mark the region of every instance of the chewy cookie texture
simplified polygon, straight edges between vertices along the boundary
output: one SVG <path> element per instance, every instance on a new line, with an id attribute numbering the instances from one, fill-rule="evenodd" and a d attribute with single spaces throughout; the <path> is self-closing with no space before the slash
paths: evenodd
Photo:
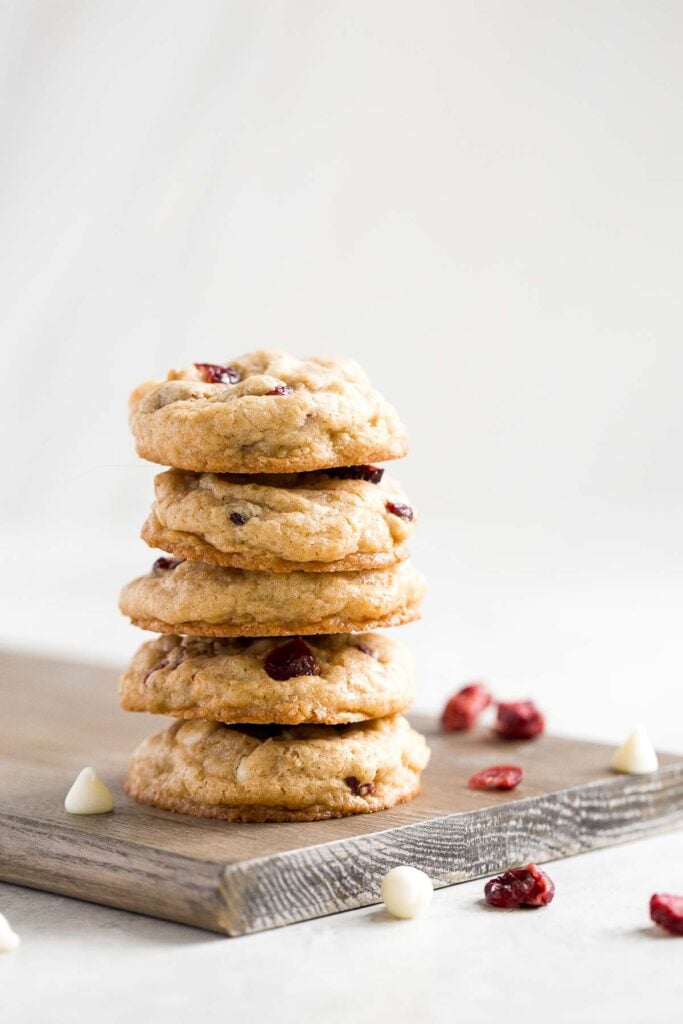
<path id="1" fill-rule="evenodd" d="M 127 584 L 121 593 L 120 608 L 137 625 L 149 630 L 204 636 L 269 636 L 363 631 L 412 621 L 417 618 L 424 589 L 424 579 L 409 561 L 387 569 L 340 573 L 309 573 L 295 572 L 280 574 L 239 570 L 187 561 L 179 562 L 161 559 L 151 572 Z"/>
<path id="2" fill-rule="evenodd" d="M 386 809 L 413 797 L 418 792 L 420 773 L 428 762 L 429 752 L 423 737 L 413 730 L 401 715 L 344 726 L 298 726 L 284 729 L 273 726 L 230 726 L 208 721 L 180 722 L 143 742 L 134 753 L 125 785 L 126 791 L 141 802 L 187 814 L 237 821 L 309 821 Z"/>
<path id="3" fill-rule="evenodd" d="M 412 701 L 414 672 L 410 652 L 390 638 L 379 634 L 337 635 L 306 638 L 215 639 L 166 635 L 143 644 L 120 681 L 121 705 L 128 710 L 164 714 L 187 719 L 206 719 L 229 723 L 340 724 L 382 717 L 403 712 Z"/>
<path id="4" fill-rule="evenodd" d="M 344 571 L 391 566 L 407 556 L 407 542 L 414 527 L 414 514 L 398 485 L 373 465 L 317 472 L 274 476 L 196 474 L 172 469 L 155 477 L 156 499 L 141 535 L 150 546 L 184 558 L 236 568 L 266 571 Z"/>
<path id="5" fill-rule="evenodd" d="M 224 365 L 197 363 L 186 369 L 170 371 L 165 381 L 142 384 L 130 397 L 130 422 L 139 456 L 160 464 L 198 472 L 287 473 L 375 462 L 402 457 L 407 451 L 407 435 L 394 409 L 372 388 L 363 370 L 352 360 L 329 358 L 298 359 L 279 350 L 263 350 L 239 357 Z"/>
<path id="6" fill-rule="evenodd" d="M 141 533 L 147 544 L 164 552 L 148 573 L 124 586 L 119 606 L 136 626 L 162 634 L 141 645 L 120 681 L 120 701 L 126 710 L 168 715 L 178 720 L 169 729 L 143 742 L 133 755 L 124 789 L 138 801 L 180 813 L 243 822 L 309 821 L 386 809 L 416 796 L 430 754 L 424 739 L 401 717 L 413 698 L 413 659 L 395 639 L 368 631 L 418 619 L 425 581 L 408 559 L 408 545 L 415 523 L 414 511 L 399 486 L 376 462 L 403 457 L 407 450 L 406 432 L 393 408 L 374 390 L 363 371 L 351 360 L 330 358 L 300 359 L 268 349 L 242 356 L 225 364 L 198 363 L 136 388 L 130 398 L 130 424 L 140 456 L 171 468 L 155 477 L 155 500 Z"/>

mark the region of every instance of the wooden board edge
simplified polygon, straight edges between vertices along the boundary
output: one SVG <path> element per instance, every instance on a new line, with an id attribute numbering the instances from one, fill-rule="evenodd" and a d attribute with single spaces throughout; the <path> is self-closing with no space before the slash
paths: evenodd
<path id="1" fill-rule="evenodd" d="M 493 874 L 528 861 L 544 862 L 642 838 L 683 825 L 683 762 L 646 776 L 620 776 L 471 812 L 449 815 L 349 839 L 339 840 L 302 850 L 290 851 L 224 867 L 221 891 L 221 926 L 230 935 L 248 934 L 379 903 L 380 880 L 392 866 L 408 863 L 427 872 L 437 888 Z"/>
<path id="2" fill-rule="evenodd" d="M 60 825 L 56 831 L 53 822 L 0 812 L 0 880 L 7 882 L 215 931 L 225 931 L 218 917 L 222 903 L 221 898 L 223 865 L 160 850 L 131 841 Z"/>
<path id="3" fill-rule="evenodd" d="M 377 903 L 382 875 L 397 863 L 409 863 L 428 872 L 437 888 L 491 874 L 530 859 L 542 862 L 640 838 L 683 825 L 683 762 L 646 776 L 622 776 L 474 811 L 440 817 L 360 836 L 229 865 L 210 862 L 67 826 L 55 831 L 53 823 L 0 812 L 0 879 L 6 881 L 235 936 L 261 931 Z"/>

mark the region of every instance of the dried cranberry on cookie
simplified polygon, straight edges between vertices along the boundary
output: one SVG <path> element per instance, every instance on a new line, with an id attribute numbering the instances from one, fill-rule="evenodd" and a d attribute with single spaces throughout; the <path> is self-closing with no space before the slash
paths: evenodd
<path id="1" fill-rule="evenodd" d="M 130 400 L 130 422 L 139 455 L 155 463 L 198 472 L 277 473 L 362 465 L 403 457 L 407 451 L 407 434 L 393 407 L 372 387 L 364 371 L 352 360 L 340 358 L 314 358 L 303 361 L 278 350 L 261 350 L 218 364 L 197 362 L 189 368 L 169 371 L 166 381 L 145 383 L 134 391 Z"/>

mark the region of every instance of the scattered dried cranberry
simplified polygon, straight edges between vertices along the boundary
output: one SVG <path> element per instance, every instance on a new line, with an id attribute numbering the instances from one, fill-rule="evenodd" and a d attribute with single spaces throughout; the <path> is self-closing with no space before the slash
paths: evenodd
<path id="1" fill-rule="evenodd" d="M 545 718 L 532 701 L 519 701 L 521 702 L 498 703 L 496 732 L 499 737 L 507 740 L 530 739 L 539 735 L 543 732 L 545 725 Z"/>
<path id="2" fill-rule="evenodd" d="M 374 793 L 375 787 L 373 782 L 360 783 L 359 779 L 354 776 L 349 776 L 344 779 L 345 784 L 349 787 L 354 794 L 362 797 L 371 795 Z"/>
<path id="3" fill-rule="evenodd" d="M 217 364 L 203 363 L 194 363 L 195 368 L 201 373 L 205 382 L 210 383 L 215 383 L 232 384 L 237 383 L 240 379 L 238 371 L 230 366 Z"/>
<path id="4" fill-rule="evenodd" d="M 272 389 L 266 392 L 266 396 L 278 396 L 287 395 L 293 393 L 294 389 L 290 385 L 282 384 L 284 385 L 279 385 Z"/>
<path id="5" fill-rule="evenodd" d="M 165 571 L 174 569 L 184 561 L 184 559 L 174 558 L 169 558 L 162 556 L 157 559 L 153 564 L 152 571 L 157 571 L 161 570 Z"/>
<path id="6" fill-rule="evenodd" d="M 493 697 L 483 683 L 475 683 L 466 686 L 449 699 L 442 714 L 442 726 L 449 731 L 456 731 L 472 729 L 479 715 L 492 703 Z"/>
<path id="7" fill-rule="evenodd" d="M 363 653 L 370 657 L 377 658 L 377 652 L 368 646 L 360 642 L 354 645 L 359 650 Z"/>
<path id="8" fill-rule="evenodd" d="M 229 515 L 231 522 L 235 525 L 239 526 L 244 525 L 247 521 L 248 517 L 240 512 L 235 511 L 231 511 Z"/>
<path id="9" fill-rule="evenodd" d="M 485 886 L 485 899 L 489 905 L 500 908 L 537 907 L 549 904 L 554 896 L 555 887 L 550 878 L 534 864 L 530 863 L 526 867 L 508 870 L 501 875 L 488 881 Z"/>
<path id="10" fill-rule="evenodd" d="M 650 902 L 650 916 L 653 922 L 670 933 L 676 935 L 683 935 L 683 896 L 657 893 L 652 896 Z"/>
<path id="11" fill-rule="evenodd" d="M 270 650 L 264 661 L 264 669 L 273 680 L 284 681 L 295 677 L 318 674 L 319 670 L 315 658 L 314 652 L 305 641 L 298 637 Z"/>
<path id="12" fill-rule="evenodd" d="M 386 504 L 386 510 L 402 519 L 413 520 L 414 516 L 413 508 L 405 504 L 388 501 Z"/>
<path id="13" fill-rule="evenodd" d="M 487 768 L 471 776 L 468 782 L 469 787 L 475 789 L 487 789 L 510 790 L 516 787 L 522 779 L 524 773 L 522 768 L 512 765 L 501 765 Z"/>
<path id="14" fill-rule="evenodd" d="M 383 468 L 368 464 L 366 465 L 343 467 L 338 467 L 326 470 L 326 474 L 330 477 L 334 478 L 343 479 L 363 480 L 375 484 L 379 484 L 383 478 L 384 472 Z"/>

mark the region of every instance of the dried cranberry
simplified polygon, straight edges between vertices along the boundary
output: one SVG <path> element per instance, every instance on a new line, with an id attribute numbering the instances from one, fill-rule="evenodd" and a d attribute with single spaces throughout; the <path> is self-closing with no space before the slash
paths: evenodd
<path id="1" fill-rule="evenodd" d="M 549 904 L 554 896 L 555 887 L 550 878 L 534 864 L 530 863 L 526 867 L 508 870 L 501 875 L 488 881 L 485 886 L 485 899 L 489 905 L 500 908 L 537 907 Z"/>
<path id="2" fill-rule="evenodd" d="M 174 569 L 184 561 L 184 559 L 173 558 L 169 558 L 162 556 L 157 559 L 153 564 L 152 571 L 157 571 L 161 570 L 165 571 Z"/>
<path id="3" fill-rule="evenodd" d="M 390 513 L 407 520 L 413 520 L 414 516 L 413 508 L 405 504 L 388 501 L 386 504 L 386 508 Z"/>
<path id="4" fill-rule="evenodd" d="M 293 393 L 294 389 L 290 386 L 285 384 L 281 384 L 266 392 L 266 396 L 278 396 L 287 395 Z"/>
<path id="5" fill-rule="evenodd" d="M 360 783 L 359 779 L 354 776 L 349 776 L 344 779 L 345 784 L 350 788 L 354 795 L 362 796 L 362 797 L 371 795 L 374 793 L 375 787 L 373 782 Z"/>
<path id="6" fill-rule="evenodd" d="M 240 379 L 238 371 L 230 366 L 217 364 L 203 363 L 194 363 L 195 368 L 201 373 L 205 382 L 210 383 L 215 383 L 232 384 L 237 383 Z"/>
<path id="7" fill-rule="evenodd" d="M 360 642 L 354 645 L 358 650 L 370 657 L 377 658 L 377 652 L 368 646 Z"/>
<path id="8" fill-rule="evenodd" d="M 543 732 L 545 725 L 545 718 L 532 701 L 519 701 L 521 702 L 498 703 L 496 732 L 499 737 L 507 740 L 530 739 L 539 735 Z"/>
<path id="9" fill-rule="evenodd" d="M 233 524 L 239 526 L 244 525 L 247 521 L 248 517 L 240 512 L 234 511 L 229 512 L 229 518 Z"/>
<path id="10" fill-rule="evenodd" d="M 383 468 L 368 464 L 366 465 L 343 467 L 337 467 L 332 469 L 326 470 L 328 476 L 334 478 L 342 479 L 363 480 L 375 484 L 379 484 L 383 478 L 384 472 Z"/>
<path id="11" fill-rule="evenodd" d="M 510 790 L 516 787 L 522 779 L 524 773 L 522 768 L 512 765 L 502 765 L 486 768 L 471 776 L 468 782 L 469 787 L 475 789 L 487 789 Z"/>
<path id="12" fill-rule="evenodd" d="M 472 729 L 479 715 L 492 703 L 493 697 L 483 683 L 475 683 L 466 686 L 448 700 L 442 715 L 442 726 L 449 731 L 456 731 Z"/>
<path id="13" fill-rule="evenodd" d="M 683 935 L 683 896 L 657 893 L 652 896 L 650 902 L 650 916 L 653 922 L 670 933 L 676 935 Z"/>
<path id="14" fill-rule="evenodd" d="M 489 905 L 500 908 L 514 908 L 524 905 L 528 897 L 536 886 L 533 876 L 525 869 L 512 869 L 495 878 L 491 879 L 486 883 L 484 892 L 486 901 Z"/>
<path id="15" fill-rule="evenodd" d="M 319 670 L 315 658 L 314 652 L 305 641 L 300 638 L 295 638 L 271 650 L 264 660 L 264 669 L 273 680 L 284 681 L 295 677 L 318 674 Z"/>
<path id="16" fill-rule="evenodd" d="M 143 685 L 147 683 L 151 675 L 160 670 L 169 666 L 171 662 L 170 656 L 166 656 L 147 671 L 143 678 Z"/>

